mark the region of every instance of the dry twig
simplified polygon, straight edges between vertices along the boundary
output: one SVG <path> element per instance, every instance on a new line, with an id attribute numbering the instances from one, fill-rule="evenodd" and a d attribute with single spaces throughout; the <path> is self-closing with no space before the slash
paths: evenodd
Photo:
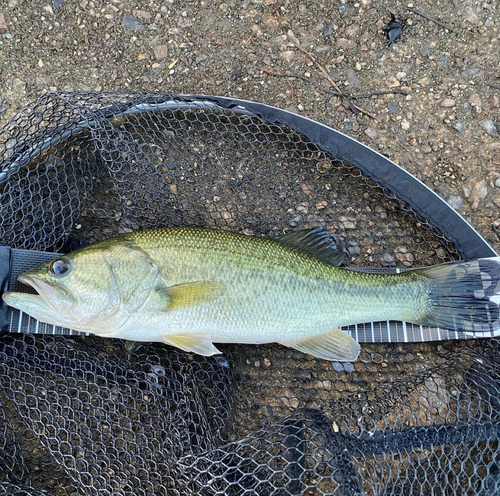
<path id="1" fill-rule="evenodd" d="M 446 24 L 438 20 L 433 18 L 422 12 L 411 8 L 409 8 L 409 11 L 426 19 L 452 32 L 457 33 L 457 31 L 453 28 Z"/>
<path id="2" fill-rule="evenodd" d="M 341 91 L 324 66 L 318 62 L 312 54 L 303 48 L 299 46 L 295 40 L 291 39 L 291 40 L 299 50 L 307 56 L 325 76 L 330 84 L 339 94 L 338 96 L 341 96 L 350 99 L 349 95 L 347 95 Z M 377 117 L 351 102 L 354 109 L 372 118 L 376 121 L 378 121 Z"/>
<path id="3" fill-rule="evenodd" d="M 408 95 L 408 92 L 398 89 L 380 91 L 370 92 L 362 94 L 348 94 L 338 91 L 331 90 L 318 84 L 306 77 L 301 75 L 295 74 L 282 73 L 270 67 L 262 66 L 260 70 L 270 75 L 278 77 L 293 78 L 300 79 L 310 84 L 319 90 L 335 96 L 347 98 L 351 100 L 355 100 L 369 98 L 373 96 L 381 96 L 391 94 L 395 94 Z"/>

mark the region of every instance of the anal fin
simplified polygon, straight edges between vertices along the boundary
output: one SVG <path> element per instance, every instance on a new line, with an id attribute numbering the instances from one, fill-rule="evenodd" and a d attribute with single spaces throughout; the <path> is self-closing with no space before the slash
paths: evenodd
<path id="1" fill-rule="evenodd" d="M 281 342 L 279 343 L 319 358 L 331 361 L 355 361 L 359 354 L 360 347 L 358 342 L 344 332 L 336 328 L 329 332 L 313 337 L 298 341 Z"/>
<path id="2" fill-rule="evenodd" d="M 192 352 L 205 356 L 209 356 L 221 353 L 214 345 L 208 335 L 203 333 L 194 333 L 192 334 L 177 334 L 167 335 L 163 337 L 163 342 L 167 344 L 181 349 L 185 351 Z"/>

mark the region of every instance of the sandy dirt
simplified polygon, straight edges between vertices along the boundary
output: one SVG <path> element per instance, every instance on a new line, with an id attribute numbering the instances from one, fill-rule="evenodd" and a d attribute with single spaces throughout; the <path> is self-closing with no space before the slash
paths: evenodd
<path id="1" fill-rule="evenodd" d="M 0 125 L 46 90 L 95 90 L 144 89 L 187 94 L 191 93 L 237 97 L 288 109 L 326 124 L 356 138 L 392 159 L 445 198 L 496 248 L 500 251 L 500 3 L 495 0 L 424 0 L 413 3 L 385 0 L 348 0 L 295 2 L 288 0 L 161 2 L 44 0 L 40 1 L 4 0 L 0 3 Z M 383 28 L 390 20 L 390 11 L 404 25 L 403 35 L 389 47 Z M 350 96 L 391 90 L 395 93 L 352 100 L 332 95 L 333 85 Z"/>

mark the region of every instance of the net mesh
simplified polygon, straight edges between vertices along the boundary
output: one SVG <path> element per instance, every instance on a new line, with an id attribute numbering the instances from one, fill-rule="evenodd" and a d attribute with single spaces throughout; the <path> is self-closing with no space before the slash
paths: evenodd
<path id="1" fill-rule="evenodd" d="M 435 494 L 494 495 L 500 491 L 500 352 L 498 340 L 486 340 L 401 344 L 363 344 L 360 357 L 354 364 L 333 364 L 281 346 L 221 345 L 222 357 L 201 357 L 158 344 L 147 345 L 130 355 L 120 341 L 80 336 L 66 337 L 10 334 L 0 339 L 0 487 L 6 494 L 27 495 L 250 495 L 358 495 Z M 247 111 L 168 95 L 129 93 L 56 93 L 43 96 L 0 131 L 0 241 L 13 247 L 41 250 L 67 250 L 81 241 L 95 241 L 123 232 L 151 227 L 197 225 L 268 236 L 319 225 L 335 232 L 348 251 L 347 265 L 367 267 L 419 267 L 461 258 L 454 245 L 425 220 L 350 164 L 339 160 L 301 134 L 280 123 L 268 121 Z"/>

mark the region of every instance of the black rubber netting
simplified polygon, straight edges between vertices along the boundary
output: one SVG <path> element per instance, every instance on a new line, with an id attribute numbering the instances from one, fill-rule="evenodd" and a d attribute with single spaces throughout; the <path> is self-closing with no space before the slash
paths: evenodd
<path id="1" fill-rule="evenodd" d="M 360 357 L 354 364 L 333 364 L 278 346 L 220 346 L 225 355 L 205 358 L 157 344 L 144 346 L 129 356 L 120 341 L 94 337 L 9 334 L 0 338 L 0 487 L 6 494 L 27 495 L 310 495 L 494 495 L 500 492 L 500 345 L 497 339 L 407 344 L 363 344 Z M 48 93 L 0 130 L 0 242 L 11 247 L 63 252 L 82 241 L 93 241 L 131 230 L 161 226 L 198 225 L 268 236 L 319 225 L 335 232 L 349 252 L 348 265 L 366 267 L 418 267 L 461 258 L 454 245 L 427 222 L 352 165 L 335 159 L 297 131 L 239 108 L 228 108 L 206 101 L 155 94 L 123 93 Z"/>

